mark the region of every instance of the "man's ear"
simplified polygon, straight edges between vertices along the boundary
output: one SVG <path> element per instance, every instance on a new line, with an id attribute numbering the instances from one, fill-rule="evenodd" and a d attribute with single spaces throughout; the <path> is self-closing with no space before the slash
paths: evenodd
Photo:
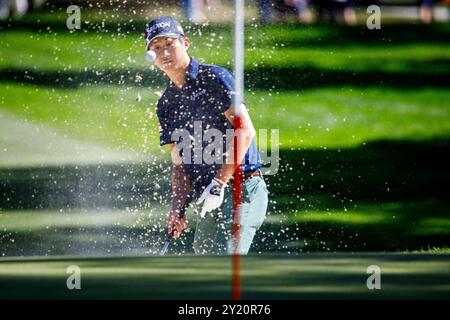
<path id="1" fill-rule="evenodd" d="M 189 38 L 188 37 L 184 37 L 183 39 L 183 43 L 186 49 L 187 52 L 191 43 Z"/>

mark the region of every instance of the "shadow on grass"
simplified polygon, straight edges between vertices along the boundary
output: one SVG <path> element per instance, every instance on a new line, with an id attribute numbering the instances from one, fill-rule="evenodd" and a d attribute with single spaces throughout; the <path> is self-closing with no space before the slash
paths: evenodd
<path id="1" fill-rule="evenodd" d="M 357 199 L 371 201 L 417 199 L 430 197 L 447 198 L 450 194 L 449 184 L 450 180 L 450 172 L 447 168 L 450 158 L 450 138 L 419 141 L 375 141 L 352 149 L 326 150 L 317 150 L 305 149 L 280 151 L 280 169 L 278 174 L 267 178 L 273 196 L 315 194 L 323 194 L 330 195 L 343 199 Z"/>
<path id="2" fill-rule="evenodd" d="M 295 23 L 279 23 L 254 27 L 253 23 L 245 27 L 247 31 L 258 35 L 257 40 L 262 41 L 264 45 L 270 47 L 280 42 L 280 38 L 275 35 L 282 33 L 289 36 L 283 37 L 284 46 L 302 48 L 306 46 L 323 47 L 340 47 L 362 45 L 366 47 L 405 44 L 427 44 L 448 43 L 450 28 L 448 24 L 434 24 L 429 26 L 418 24 L 404 23 L 383 25 L 381 31 L 368 30 L 365 25 L 355 27 L 336 25 L 315 25 L 306 27 Z M 111 21 L 110 12 L 104 11 L 95 18 L 95 12 L 87 11 L 90 18 L 82 20 L 81 31 L 93 33 L 106 33 L 112 35 L 134 34 L 141 39 L 145 24 L 149 21 L 138 18 L 134 15 L 128 17 L 124 15 L 121 21 Z M 66 25 L 67 15 L 64 8 L 50 16 L 37 13 L 28 15 L 19 19 L 12 19 L 0 22 L 0 30 L 20 30 L 34 32 L 38 31 L 45 32 L 49 30 L 63 34 L 71 34 Z M 232 34 L 232 23 L 221 24 L 214 23 L 198 25 L 182 22 L 187 36 L 198 35 L 200 30 L 203 36 L 214 33 L 221 34 Z M 314 36 L 309 35 L 309 31 L 315 31 Z"/>
<path id="3" fill-rule="evenodd" d="M 282 215 L 284 217 L 273 216 L 261 227 L 254 240 L 252 250 L 258 252 L 265 252 L 270 251 L 295 253 L 302 252 L 378 251 L 401 251 L 424 250 L 450 246 L 450 201 L 431 199 L 425 201 L 381 202 L 376 203 L 354 202 L 350 208 L 319 211 L 299 208 L 294 212 Z M 372 215 L 379 216 L 375 221 L 371 219 Z"/>
<path id="4" fill-rule="evenodd" d="M 168 163 L 161 162 L 157 165 L 148 164 L 138 165 L 129 164 L 107 165 L 73 166 L 0 169 L 0 207 L 4 210 L 75 208 L 134 208 L 152 201 L 157 201 L 162 204 L 171 200 L 164 196 L 170 186 L 167 177 L 170 173 L 171 168 Z"/>
<path id="5" fill-rule="evenodd" d="M 313 150 L 309 149 L 291 150 L 280 150 L 280 168 L 278 174 L 266 177 L 272 198 L 291 197 L 296 204 L 304 195 L 324 195 L 334 200 L 327 202 L 326 207 L 352 200 L 359 200 L 371 202 L 426 199 L 431 197 L 445 199 L 450 196 L 450 189 L 446 187 L 450 182 L 450 172 L 447 167 L 450 160 L 450 139 L 424 141 L 380 141 L 349 149 Z M 0 206 L 3 210 L 46 209 L 65 207 L 80 207 L 84 208 L 107 207 L 121 208 L 134 207 L 142 202 L 167 200 L 166 193 L 169 189 L 170 164 L 162 162 L 158 164 L 134 164 L 17 168 L 0 168 Z M 280 208 L 284 211 L 290 209 L 287 205 Z"/>
<path id="6" fill-rule="evenodd" d="M 384 141 L 374 142 L 354 149 L 336 150 L 308 150 L 282 151 L 280 171 L 277 175 L 266 177 L 271 196 L 276 202 L 271 204 L 271 212 L 276 215 L 262 226 L 262 231 L 257 236 L 255 250 L 265 251 L 277 241 L 280 251 L 294 251 L 301 247 L 303 251 L 390 250 L 401 250 L 422 249 L 450 245 L 450 192 L 448 186 L 450 182 L 450 173 L 446 168 L 450 159 L 449 150 L 450 140 L 437 140 L 420 142 L 396 141 Z M 283 217 L 277 220 L 277 213 L 281 213 Z"/>
<path id="7" fill-rule="evenodd" d="M 310 46 L 315 47 L 327 47 L 344 48 L 348 46 L 363 45 L 366 47 L 387 46 L 403 45 L 408 44 L 425 44 L 448 43 L 450 32 L 450 28 L 448 24 L 437 24 L 429 26 L 408 23 L 404 24 L 395 24 L 383 25 L 379 33 L 368 29 L 365 25 L 353 27 L 345 26 L 334 26 L 320 25 L 311 27 L 310 30 L 316 30 L 323 34 L 316 37 L 304 37 L 308 33 L 303 34 L 299 33 L 295 37 L 295 33 L 283 42 L 286 47 L 302 48 Z M 286 24 L 288 25 L 280 25 L 289 30 L 298 30 L 299 26 Z M 274 39 L 268 39 L 273 41 L 273 46 L 280 40 Z"/>
<path id="8" fill-rule="evenodd" d="M 21 299 L 28 298 L 41 299 L 56 298 L 71 299 L 75 298 L 106 299 L 129 298 L 138 299 L 228 299 L 231 294 L 232 266 L 230 257 L 142 257 L 137 258 L 124 258 L 38 259 L 18 259 L 7 261 L 0 261 L 1 280 L 0 299 Z M 241 257 L 242 294 L 244 299 L 323 299 L 327 298 L 374 299 L 392 298 L 397 299 L 448 299 L 449 291 L 445 285 L 448 281 L 448 256 L 374 254 L 376 255 L 322 254 L 297 257 L 282 255 L 269 255 Z M 66 290 L 67 275 L 64 270 L 70 265 L 78 265 L 82 271 L 82 290 Z M 382 290 L 367 290 L 367 267 L 374 264 L 382 267 Z"/>
<path id="9" fill-rule="evenodd" d="M 400 141 L 384 141 L 374 142 L 354 149 L 332 150 L 281 150 L 281 161 L 279 174 L 265 177 L 270 193 L 270 214 L 254 241 L 253 252 L 355 251 L 368 250 L 403 250 L 424 249 L 450 245 L 450 188 L 450 173 L 448 169 L 450 140 L 443 139 L 422 142 Z M 84 208 L 94 211 L 104 208 L 150 210 L 152 203 L 169 206 L 169 172 L 166 165 L 151 167 L 147 165 L 0 169 L 0 211 L 13 213 L 17 210 L 52 210 Z M 4 248 L 8 243 L 8 255 L 22 252 L 29 242 L 40 245 L 39 253 L 50 243 L 56 252 L 61 253 L 65 248 L 58 242 L 67 234 L 74 251 L 90 245 L 84 239 L 95 239 L 95 235 L 109 234 L 98 247 L 122 253 L 128 250 L 144 250 L 146 241 L 150 243 L 159 242 L 165 226 L 164 222 L 150 231 L 142 229 L 143 225 L 121 228 L 114 226 L 90 229 L 80 221 L 80 225 L 67 229 L 49 226 L 54 233 L 44 230 L 15 231 L 3 226 L 1 241 Z M 190 229 L 181 241 L 174 243 L 171 248 L 172 252 L 192 252 L 191 246 L 193 233 Z M 118 240 L 129 237 L 124 243 Z"/>
<path id="10" fill-rule="evenodd" d="M 0 256 L 103 256 L 158 255 L 163 245 L 165 238 L 164 228 L 165 220 L 160 222 L 158 226 L 150 226 L 143 223 L 139 226 L 120 226 L 113 224 L 106 226 L 84 226 L 85 221 L 81 219 L 66 227 L 53 227 L 50 220 L 48 228 L 35 228 L 31 227 L 27 230 L 11 230 L 4 225 L 8 232 L 2 231 L 0 241 L 1 247 Z M 193 240 L 193 233 L 188 231 L 183 237 L 183 242 L 179 241 L 169 249 L 171 253 L 175 252 L 185 254 L 194 253 L 190 245 Z M 56 221 L 62 213 L 54 213 L 50 216 L 47 212 L 47 217 L 53 217 Z M 96 212 L 90 212 L 91 218 L 95 218 Z M 16 219 L 21 219 L 19 214 Z"/>
<path id="11" fill-rule="evenodd" d="M 284 90 L 282 91 L 316 88 L 330 86 L 343 86 L 350 85 L 359 87 L 377 85 L 402 88 L 447 87 L 450 82 L 450 60 L 437 59 L 423 62 L 411 61 L 402 61 L 410 71 L 394 73 L 376 70 L 359 71 L 351 70 L 336 70 L 324 69 L 313 66 L 297 66 L 293 65 L 288 67 L 272 66 L 252 68 L 245 71 L 245 76 L 248 80 L 247 87 L 254 90 Z M 11 68 L 13 69 L 0 69 L 0 82 L 9 83 L 20 83 L 38 86 L 73 89 L 83 86 L 104 85 L 131 86 L 146 88 L 150 86 L 166 86 L 167 78 L 160 72 L 141 70 L 103 70 L 100 75 L 96 70 L 80 71 L 36 71 Z M 136 82 L 135 77 L 138 73 L 143 77 L 142 81 Z M 427 69 L 434 70 L 442 70 L 438 72 L 420 72 Z"/>

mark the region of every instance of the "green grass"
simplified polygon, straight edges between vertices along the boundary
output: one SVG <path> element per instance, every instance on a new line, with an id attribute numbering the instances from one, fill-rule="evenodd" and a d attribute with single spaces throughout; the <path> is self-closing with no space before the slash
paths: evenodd
<path id="1" fill-rule="evenodd" d="M 423 253 L 425 254 L 430 253 L 445 254 L 449 254 L 450 252 L 450 248 L 445 246 L 443 247 L 434 247 L 426 249 L 418 250 L 410 252 L 413 253 Z"/>
<path id="2" fill-rule="evenodd" d="M 435 42 L 426 39 L 433 39 L 425 30 L 415 27 L 387 27 L 384 34 L 368 33 L 358 28 L 302 27 L 296 25 L 258 26 L 251 24 L 246 28 L 246 67 L 294 67 L 307 66 L 325 70 L 344 70 L 361 71 L 374 70 L 390 72 L 410 72 L 441 73 L 449 71 L 450 45 L 445 39 L 449 31 L 448 26 L 442 25 L 434 26 L 430 32 L 435 32 L 440 38 Z M 65 15 L 29 15 L 26 21 L 41 20 L 39 25 L 28 25 L 25 30 L 11 28 L 3 31 L 0 40 L 0 67 L 30 70 L 75 70 L 130 69 L 145 70 L 149 67 L 144 58 L 144 43 L 141 33 L 145 21 L 121 22 L 112 22 L 100 30 L 88 26 L 76 32 L 71 32 L 65 28 Z M 213 25 L 208 27 L 188 26 L 187 33 L 192 41 L 191 54 L 201 60 L 232 68 L 232 28 L 228 25 Z M 416 41 L 408 41 L 412 36 L 401 34 L 406 31 L 418 33 Z M 93 17 L 91 24 L 100 23 L 101 19 Z M 40 30 L 36 32 L 29 32 L 30 26 Z M 16 25 L 22 26 L 19 20 Z"/>
<path id="3" fill-rule="evenodd" d="M 431 36 L 416 27 L 417 39 L 402 35 L 403 26 L 386 30 L 387 38 L 374 33 L 361 34 L 360 29 L 319 27 L 302 28 L 290 24 L 273 26 L 248 25 L 246 68 L 257 72 L 261 68 L 282 76 L 285 69 L 299 70 L 298 78 L 325 73 L 315 89 L 313 81 L 306 90 L 300 87 L 296 90 L 284 91 L 284 82 L 274 81 L 273 87 L 263 91 L 257 88 L 267 85 L 267 81 L 247 79 L 250 89 L 245 96 L 256 128 L 280 129 L 281 148 L 352 147 L 365 142 L 383 139 L 402 139 L 415 140 L 446 137 L 450 134 L 450 112 L 445 102 L 450 98 L 448 90 L 431 86 L 414 90 L 386 87 L 373 81 L 380 73 L 403 74 L 406 82 L 410 72 L 415 74 L 444 75 L 450 72 L 450 43 L 443 41 L 450 30 L 445 26 L 435 26 Z M 0 82 L 0 107 L 26 118 L 54 126 L 75 137 L 109 145 L 158 153 L 156 122 L 154 109 L 157 98 L 155 94 L 161 87 L 144 87 L 139 83 L 90 85 L 74 79 L 75 88 L 66 90 L 58 87 L 41 87 L 15 82 Z M 88 27 L 72 33 L 62 27 L 66 14 L 59 12 L 53 15 L 31 15 L 21 22 L 15 22 L 21 29 L 5 28 L 0 37 L 0 70 L 16 69 L 45 75 L 53 71 L 61 72 L 59 80 L 91 70 L 101 79 L 102 72 L 110 70 L 123 72 L 132 78 L 139 73 L 149 78 L 143 80 L 150 84 L 154 74 L 157 84 L 161 84 L 159 71 L 148 71 L 150 67 L 143 58 L 142 41 L 139 29 L 140 22 L 113 21 L 100 31 Z M 213 25 L 208 27 L 189 27 L 193 43 L 191 54 L 202 61 L 231 67 L 232 42 L 230 26 Z M 350 72 L 339 87 L 331 86 L 321 88 L 329 76 L 336 77 L 335 72 Z M 362 87 L 344 83 L 351 73 L 372 83 L 372 87 Z M 97 17 L 88 14 L 90 23 L 102 22 L 101 14 Z M 129 25 L 120 32 L 115 28 L 119 24 Z M 441 41 L 436 42 L 427 40 L 427 36 Z M 40 32 L 28 32 L 33 26 Z M 142 102 L 135 101 L 138 95 L 142 96 Z M 31 24 L 39 18 L 38 26 Z"/>
<path id="4" fill-rule="evenodd" d="M 247 103 L 256 129 L 279 129 L 281 148 L 324 148 L 353 147 L 365 142 L 388 139 L 423 140 L 450 135 L 450 109 L 443 103 L 450 98 L 448 90 L 430 88 L 404 92 L 387 88 L 366 88 L 362 91 L 358 88 L 346 87 L 342 88 L 328 88 L 311 90 L 301 93 L 291 93 L 269 94 L 260 90 L 247 95 Z M 22 86 L 14 84 L 3 84 L 0 107 L 21 117 L 55 127 L 68 134 L 78 138 L 140 152 L 151 151 L 155 154 L 159 152 L 156 112 L 155 108 L 157 97 L 154 89 L 122 88 L 109 86 L 80 88 L 76 90 Z M 137 94 L 142 96 L 142 102 L 136 102 Z"/>
<path id="5" fill-rule="evenodd" d="M 32 120 L 58 128 L 62 132 L 81 139 L 106 145 L 110 145 L 145 153 L 151 147 L 155 152 L 158 148 L 157 127 L 155 108 L 156 96 L 149 90 L 140 90 L 136 88 L 100 87 L 91 87 L 74 90 L 34 87 L 30 91 L 30 87 L 13 84 L 1 85 L 2 91 L 1 108 L 26 119 Z M 138 94 L 142 95 L 145 102 L 137 103 L 136 98 Z"/>
<path id="6" fill-rule="evenodd" d="M 282 203 L 283 197 L 274 197 L 279 204 L 271 203 L 268 216 L 250 248 L 252 253 L 271 252 L 284 252 L 294 255 L 307 252 L 328 251 L 332 252 L 347 251 L 395 251 L 419 253 L 427 252 L 427 248 L 436 248 L 428 253 L 449 253 L 445 249 L 449 233 L 450 218 L 448 214 L 448 203 L 434 200 L 398 202 L 381 201 L 375 202 L 354 201 L 350 204 L 334 204 L 325 198 L 316 197 L 315 201 L 320 204 L 322 208 L 309 208 L 313 200 L 294 205 L 295 209 L 276 211 Z M 169 206 L 151 202 L 146 209 L 88 209 L 6 210 L 0 211 L 0 224 L 2 248 L 0 255 L 7 257 L 19 255 L 82 255 L 103 254 L 108 255 L 157 254 L 162 244 Z M 172 244 L 170 253 L 193 254 L 192 243 L 197 218 L 190 209 L 188 215 L 188 228 L 181 239 Z M 442 244 L 442 251 L 438 250 Z"/>
<path id="7" fill-rule="evenodd" d="M 256 129 L 279 129 L 282 167 L 278 175 L 267 177 L 271 194 L 271 214 L 257 243 L 261 251 L 372 250 L 417 250 L 448 245 L 449 209 L 446 190 L 449 180 L 445 154 L 450 134 L 450 91 L 445 87 L 450 73 L 450 26 L 436 25 L 427 28 L 417 25 L 383 26 L 382 32 L 370 32 L 360 27 L 344 28 L 323 26 L 303 27 L 291 24 L 263 26 L 248 23 L 246 38 L 246 101 Z M 76 141 L 125 150 L 167 157 L 159 147 L 155 105 L 163 83 L 161 75 L 145 62 L 141 31 L 144 20 L 113 19 L 100 28 L 85 24 L 82 30 L 71 33 L 65 27 L 65 13 L 56 15 L 33 13 L 20 20 L 0 24 L 0 112 L 28 121 L 38 127 L 55 129 L 62 136 L 72 137 Z M 73 186 L 78 186 L 78 166 L 74 172 L 49 169 L 37 180 L 38 171 L 18 171 L 13 168 L 2 168 L 0 213 L 3 217 L 2 245 L 7 255 L 20 253 L 23 248 L 45 254 L 42 246 L 52 242 L 54 253 L 65 253 L 65 235 L 69 234 L 70 243 L 80 245 L 71 252 L 82 252 L 91 241 L 98 241 L 98 248 L 119 252 L 124 235 L 136 240 L 148 231 L 149 221 L 136 224 L 126 211 L 113 212 L 110 217 L 90 208 L 91 216 L 76 213 L 71 217 L 58 214 L 59 205 L 71 204 L 91 206 L 70 194 Z M 211 25 L 204 27 L 187 26 L 192 41 L 191 54 L 199 60 L 232 68 L 232 30 L 229 25 Z M 18 129 L 16 134 L 2 135 L 0 154 L 0 164 L 36 164 L 26 158 L 44 159 L 42 166 L 55 165 L 54 154 L 40 154 L 28 145 L 36 140 Z M 109 203 L 122 211 L 127 206 L 153 205 L 147 181 L 142 176 L 127 173 L 129 179 L 121 189 L 115 189 L 117 181 L 106 181 L 104 193 L 119 194 L 126 199 Z M 146 242 L 127 242 L 133 250 L 146 250 L 142 246 L 154 244 L 162 230 L 153 230 Z M 106 173 L 80 165 L 80 171 L 95 177 Z M 88 15 L 84 18 L 100 25 L 105 17 Z M 190 250 L 191 231 L 179 250 Z M 61 195 L 61 202 L 48 201 L 49 194 Z M 7 151 L 15 153 L 6 160 L 1 157 Z M 142 82 L 133 81 L 137 73 L 144 77 Z M 117 232 L 110 237 L 100 233 L 110 230 Z M 134 172 L 161 172 L 140 168 Z M 30 212 L 25 210 L 37 207 L 43 211 Z M 112 220 L 123 222 L 123 226 L 115 226 Z M 165 188 L 157 192 L 158 196 L 165 195 Z M 14 163 L 14 156 L 24 158 Z M 62 174 L 53 180 L 52 174 Z"/>
<path id="8" fill-rule="evenodd" d="M 446 136 L 450 134 L 450 126 L 446 123 L 450 116 L 450 111 L 443 103 L 448 96 L 448 90 L 426 89 L 412 91 L 407 93 L 385 88 L 361 88 L 343 87 L 310 90 L 302 93 L 285 93 L 269 96 L 261 92 L 254 95 L 248 95 L 247 99 L 252 116 L 257 128 L 279 128 L 281 148 L 305 147 L 310 148 L 335 147 L 352 147 L 365 142 L 388 139 L 403 139 L 407 140 L 426 139 L 438 136 Z"/>
<path id="9" fill-rule="evenodd" d="M 15 68 L 27 70 L 63 70 L 82 71 L 86 68 L 95 70 L 112 69 L 130 69 L 145 70 L 150 67 L 144 58 L 143 42 L 139 35 L 114 35 L 96 32 L 73 34 L 65 32 L 49 34 L 45 33 L 36 35 L 21 31 L 4 31 L 0 40 L 0 68 Z M 295 48 L 283 43 L 283 39 L 277 39 L 276 45 L 271 43 L 275 37 L 256 30 L 255 35 L 261 38 L 268 36 L 271 41 L 260 40 L 248 43 L 249 47 L 246 52 L 246 67 L 268 66 L 285 67 L 297 67 L 306 66 L 321 69 L 364 71 L 373 70 L 392 72 L 409 72 L 412 64 L 418 65 L 414 72 L 449 72 L 450 66 L 443 64 L 430 63 L 428 61 L 450 59 L 450 45 L 445 43 L 440 45 L 428 44 L 408 44 L 371 47 L 368 51 L 363 45 L 354 45 L 338 48 L 331 46 L 318 48 L 310 45 Z M 232 68 L 232 45 L 230 37 L 218 35 L 209 39 L 219 38 L 209 42 L 198 36 L 192 36 L 192 55 L 202 61 Z M 287 34 L 287 30 L 277 30 L 281 34 Z M 218 41 L 219 45 L 209 46 Z"/>
<path id="10" fill-rule="evenodd" d="M 4 230 L 11 232 L 19 231 L 24 232 L 28 231 L 29 233 L 41 231 L 68 228 L 72 227 L 74 228 L 107 227 L 112 228 L 115 226 L 121 226 L 132 227 L 138 225 L 146 226 L 164 222 L 165 215 L 161 214 L 161 208 L 154 205 L 151 211 L 136 211 L 106 210 L 93 212 L 88 210 L 32 211 L 6 211 L 0 212 L 1 226 Z M 17 219 L 17 215 L 20 215 L 21 219 Z"/>
<path id="11" fill-rule="evenodd" d="M 82 259 L 62 258 L 9 259 L 0 261 L 0 299 L 31 298 L 46 299 L 50 298 L 71 299 L 187 299 L 231 299 L 231 257 L 153 257 L 151 258 L 86 258 Z M 432 299 L 448 299 L 450 292 L 448 281 L 449 255 L 377 254 L 340 255 L 324 254 L 291 257 L 283 255 L 243 257 L 241 263 L 242 298 L 247 299 Z M 81 290 L 68 290 L 65 285 L 68 277 L 66 270 L 69 265 L 78 265 L 81 270 Z M 378 265 L 381 270 L 381 290 L 368 290 L 366 284 L 368 276 L 367 269 L 369 265 Z"/>
<path id="12" fill-rule="evenodd" d="M 314 88 L 313 82 L 307 91 L 300 87 L 295 91 L 283 91 L 283 83 L 279 89 L 278 78 L 268 90 L 257 90 L 265 82 L 255 82 L 256 87 L 247 92 L 246 97 L 256 128 L 280 129 L 281 148 L 351 147 L 369 141 L 384 139 L 428 139 L 450 135 L 450 112 L 445 102 L 450 98 L 448 90 L 432 87 L 413 90 L 384 87 L 382 83 L 366 87 L 344 84 L 338 87 Z M 285 69 L 299 70 L 298 78 L 325 73 L 321 86 L 327 81 L 327 75 L 343 71 L 365 79 L 376 78 L 379 73 L 404 74 L 406 81 L 408 73 L 446 75 L 450 70 L 450 43 L 444 40 L 450 31 L 446 26 L 435 25 L 431 36 L 419 27 L 413 27 L 418 37 L 402 36 L 403 26 L 386 30 L 387 37 L 374 33 L 364 34 L 359 28 L 299 27 L 294 25 L 258 26 L 251 24 L 247 30 L 246 69 L 256 71 L 260 68 L 282 74 Z M 1 82 L 0 107 L 24 117 L 57 127 L 67 133 L 79 138 L 132 149 L 157 151 L 157 135 L 154 108 L 157 97 L 153 92 L 162 91 L 161 87 L 144 87 L 140 84 L 90 85 L 68 90 L 55 87 L 37 87 L 16 83 Z M 72 33 L 60 25 L 65 21 L 66 14 L 58 11 L 53 15 L 29 15 L 24 20 L 14 22 L 19 28 L 5 28 L 0 37 L 0 70 L 16 69 L 22 72 L 61 72 L 61 81 L 77 72 L 93 71 L 100 77 L 105 70 L 129 71 L 132 78 L 138 73 L 150 78 L 157 71 L 149 72 L 150 65 L 144 61 L 139 19 L 133 21 L 113 19 L 100 31 L 88 26 L 82 30 Z M 231 67 L 232 41 L 232 28 L 222 25 L 213 25 L 206 27 L 188 27 L 193 39 L 192 55 L 202 61 Z M 97 16 L 87 13 L 90 24 L 101 23 L 106 13 L 101 13 Z M 252 78 L 247 78 L 248 85 L 252 88 Z M 135 100 L 139 94 L 143 97 L 140 103 Z M 40 32 L 28 32 L 35 27 Z M 441 40 L 435 43 L 427 38 Z M 38 19 L 38 25 L 31 24 Z"/>

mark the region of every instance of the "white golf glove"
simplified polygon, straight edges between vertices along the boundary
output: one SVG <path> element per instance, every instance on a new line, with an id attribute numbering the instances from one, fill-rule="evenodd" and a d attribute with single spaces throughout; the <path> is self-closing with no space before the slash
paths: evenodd
<path id="1" fill-rule="evenodd" d="M 215 209 L 220 207 L 223 201 L 226 184 L 220 184 L 217 180 L 213 179 L 203 192 L 202 194 L 196 203 L 200 204 L 204 201 L 203 206 L 200 215 L 202 219 L 208 211 L 209 212 Z"/>

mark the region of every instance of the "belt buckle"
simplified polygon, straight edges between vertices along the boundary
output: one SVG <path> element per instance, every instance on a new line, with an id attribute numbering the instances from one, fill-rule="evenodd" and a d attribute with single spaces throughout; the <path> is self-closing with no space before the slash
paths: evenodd
<path id="1" fill-rule="evenodd" d="M 244 175 L 244 181 L 250 179 L 255 176 L 257 176 L 256 173 L 259 173 L 259 176 L 262 176 L 259 168 L 257 169 L 252 171 L 246 174 L 247 176 L 246 178 Z"/>

